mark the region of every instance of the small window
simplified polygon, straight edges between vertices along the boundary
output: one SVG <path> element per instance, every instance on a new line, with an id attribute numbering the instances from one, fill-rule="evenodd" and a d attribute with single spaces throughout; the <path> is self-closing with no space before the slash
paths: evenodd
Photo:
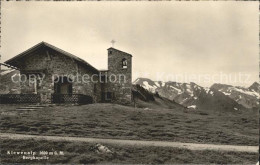
<path id="1" fill-rule="evenodd" d="M 125 69 L 127 68 L 127 61 L 124 57 L 124 59 L 122 59 L 122 68 Z"/>
<path id="2" fill-rule="evenodd" d="M 112 51 L 110 49 L 109 54 L 112 54 Z"/>

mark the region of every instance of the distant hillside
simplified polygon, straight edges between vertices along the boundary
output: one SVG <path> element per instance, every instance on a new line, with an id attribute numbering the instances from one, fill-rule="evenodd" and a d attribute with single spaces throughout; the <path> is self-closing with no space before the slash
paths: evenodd
<path id="1" fill-rule="evenodd" d="M 213 84 L 211 87 L 211 89 L 215 89 L 224 94 L 235 101 L 239 104 L 240 104 L 247 108 L 251 108 L 258 107 L 259 105 L 259 84 L 255 82 L 248 88 L 228 85 L 222 84 Z"/>
<path id="2" fill-rule="evenodd" d="M 1 70 L 0 75 L 0 94 L 15 94 L 20 93 L 20 87 L 19 83 L 16 83 L 12 82 L 12 81 L 11 77 L 16 74 L 19 74 L 19 71 L 12 69 L 4 69 L 6 70 Z M 17 80 L 16 78 L 15 81 Z"/>
<path id="3" fill-rule="evenodd" d="M 254 91 L 258 93 L 260 92 L 260 84 L 256 82 L 255 82 L 248 88 L 250 91 Z"/>
<path id="4" fill-rule="evenodd" d="M 134 101 L 137 107 L 142 108 L 152 108 L 150 109 L 157 108 L 164 108 L 168 109 L 181 108 L 181 109 L 185 108 L 185 107 L 179 104 L 174 101 L 170 100 L 167 98 L 162 97 L 157 93 L 153 93 L 147 90 L 141 86 L 137 84 L 138 85 L 133 85 L 132 91 L 133 93 Z"/>
<path id="5" fill-rule="evenodd" d="M 241 89 L 237 87 L 235 89 L 233 86 L 229 85 L 214 84 L 212 87 L 208 88 L 200 86 L 194 83 L 185 83 L 171 82 L 153 81 L 149 79 L 145 78 L 139 78 L 133 83 L 139 85 L 153 93 L 157 93 L 161 96 L 187 107 L 193 109 L 205 109 L 229 111 L 233 111 L 257 107 L 258 103 L 259 93 L 252 91 L 249 89 L 243 89 L 243 92 L 241 92 Z M 220 89 L 234 89 L 234 91 L 240 91 L 242 95 L 238 95 L 235 97 L 231 97 L 227 93 L 228 91 Z M 240 101 L 237 100 L 236 97 L 248 97 L 248 100 L 244 102 L 242 100 Z M 252 90 L 256 90 L 257 83 L 250 88 Z"/>

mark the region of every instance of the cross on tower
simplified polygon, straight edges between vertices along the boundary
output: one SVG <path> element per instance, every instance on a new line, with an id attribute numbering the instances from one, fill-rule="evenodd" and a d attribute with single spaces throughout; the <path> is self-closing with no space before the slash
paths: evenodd
<path id="1" fill-rule="evenodd" d="M 116 41 L 114 40 L 112 40 L 111 42 L 112 44 L 112 46 L 113 48 Z"/>

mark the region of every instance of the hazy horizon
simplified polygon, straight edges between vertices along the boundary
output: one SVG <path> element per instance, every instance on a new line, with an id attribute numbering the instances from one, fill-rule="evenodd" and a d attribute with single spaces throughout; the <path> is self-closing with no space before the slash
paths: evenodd
<path id="1" fill-rule="evenodd" d="M 42 41 L 44 41 L 75 55 L 85 60 L 98 69 L 107 69 L 107 48 L 111 47 L 110 40 L 116 40 L 114 48 L 133 54 L 133 81 L 139 77 L 148 78 L 155 81 L 188 81 L 193 78 L 196 84 L 203 86 L 210 86 L 214 83 L 224 83 L 236 86 L 249 86 L 259 80 L 259 66 L 258 41 L 259 25 L 258 2 L 223 2 L 219 1 L 205 2 L 123 2 L 17 2 L 10 1 L 1 3 L 2 22 L 1 33 L 1 63 L 9 59 Z M 221 82 L 223 76 L 230 80 L 226 82 Z M 239 78 L 241 74 L 245 76 Z"/>

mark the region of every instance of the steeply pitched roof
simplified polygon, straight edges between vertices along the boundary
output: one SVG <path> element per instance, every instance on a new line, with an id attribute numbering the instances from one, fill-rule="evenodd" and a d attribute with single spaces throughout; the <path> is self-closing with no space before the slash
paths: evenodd
<path id="1" fill-rule="evenodd" d="M 74 59 L 79 62 L 89 67 L 98 72 L 100 72 L 97 69 L 82 59 L 72 54 L 65 51 L 50 44 L 43 41 L 39 43 L 23 52 L 10 59 L 5 62 L 7 64 L 11 65 L 14 61 L 19 59 L 25 56 L 34 51 L 43 46 L 45 46 L 54 50 L 64 55 Z"/>

